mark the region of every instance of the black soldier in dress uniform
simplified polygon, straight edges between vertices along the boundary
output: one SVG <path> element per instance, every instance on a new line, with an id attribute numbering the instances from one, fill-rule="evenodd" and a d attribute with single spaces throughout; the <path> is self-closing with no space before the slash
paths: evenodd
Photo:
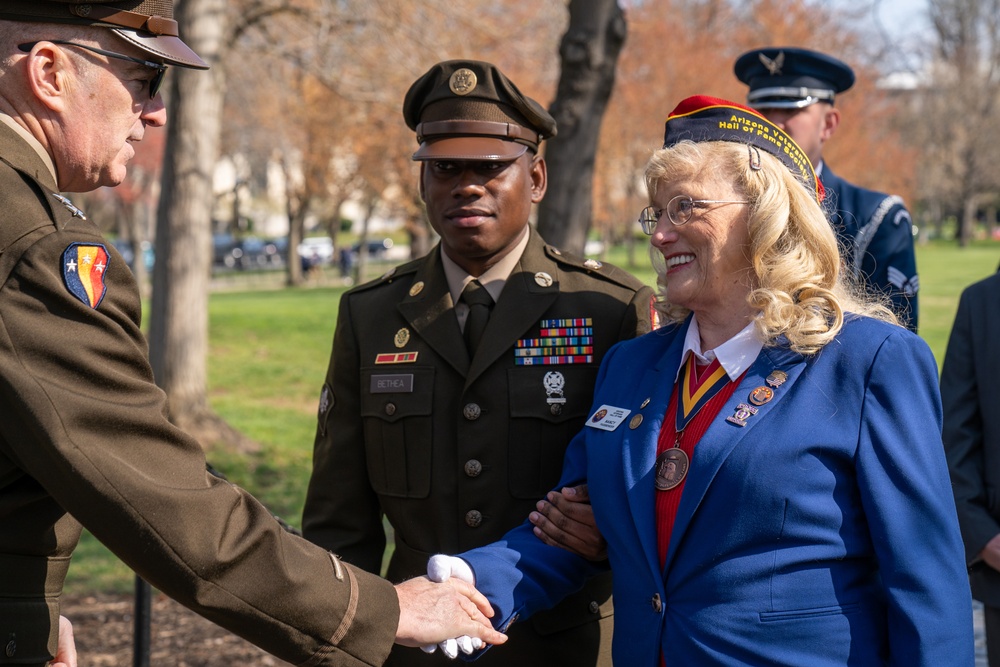
<path id="1" fill-rule="evenodd" d="M 73 642 L 59 613 L 59 595 L 83 525 L 144 579 L 188 607 L 292 663 L 315 665 L 378 665 L 387 657 L 394 638 L 416 646 L 454 636 L 457 626 L 479 634 L 471 588 L 444 589 L 421 579 L 394 586 L 283 530 L 266 509 L 240 489 L 208 474 L 200 445 L 167 422 L 163 394 L 155 387 L 140 326 L 140 299 L 134 279 L 121 256 L 102 237 L 96 224 L 62 194 L 118 185 L 147 127 L 163 125 L 167 115 L 158 88 L 168 65 L 201 69 L 208 67 L 179 37 L 171 0 L 68 1 L 6 0 L 0 4 L 0 255 L 0 664 L 40 667 L 56 657 L 57 665 L 76 666 Z"/>
<path id="2" fill-rule="evenodd" d="M 651 290 L 619 268 L 567 254 L 547 244 L 529 225 L 530 210 L 546 193 L 546 168 L 538 145 L 556 132 L 555 120 L 536 102 L 526 96 L 492 64 L 475 61 L 447 61 L 434 66 L 411 86 L 402 107 L 406 123 L 417 133 L 421 194 L 440 243 L 427 255 L 347 292 L 341 300 L 329 370 L 322 392 L 312 474 L 303 519 L 305 537 L 370 571 L 379 572 L 386 546 L 382 520 L 385 515 L 394 528 L 395 548 L 387 570 L 390 581 L 423 574 L 433 553 L 454 553 L 492 542 L 523 521 L 559 479 L 565 447 L 587 418 L 599 363 L 610 345 L 649 331 Z M 609 579 L 599 579 L 549 612 L 510 628 L 510 643 L 476 661 L 485 665 L 610 665 L 611 613 Z M 430 664 L 441 659 L 404 648 L 393 652 L 388 665 Z"/>
<path id="3" fill-rule="evenodd" d="M 806 49 L 786 47 L 769 47 L 748 52 L 738 58 L 734 69 L 738 79 L 749 86 L 748 103 L 790 135 L 810 158 L 826 193 L 825 204 L 839 239 L 846 268 L 867 286 L 888 296 L 896 313 L 907 327 L 916 332 L 918 320 L 917 292 L 919 285 L 915 259 L 911 217 L 900 197 L 862 188 L 836 176 L 822 158 L 822 145 L 835 133 L 840 121 L 840 112 L 834 105 L 836 95 L 848 90 L 855 81 L 854 73 L 848 65 L 830 56 Z"/>

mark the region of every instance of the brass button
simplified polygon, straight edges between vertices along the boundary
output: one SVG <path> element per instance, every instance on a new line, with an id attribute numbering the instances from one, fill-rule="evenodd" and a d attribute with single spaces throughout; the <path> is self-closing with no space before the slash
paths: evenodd
<path id="1" fill-rule="evenodd" d="M 385 413 L 390 416 L 394 415 L 396 411 L 396 407 L 394 403 L 387 403 L 385 406 Z"/>
<path id="2" fill-rule="evenodd" d="M 595 614 L 599 613 L 600 608 L 600 604 L 596 601 L 591 601 L 588 608 L 591 614 Z"/>
<path id="3" fill-rule="evenodd" d="M 482 522 L 482 513 L 477 510 L 471 510 L 466 513 L 465 520 L 466 524 L 470 527 L 474 528 L 479 526 Z"/>
<path id="4" fill-rule="evenodd" d="M 654 612 L 659 613 L 662 611 L 662 604 L 661 599 L 659 594 L 654 594 L 651 600 L 651 605 Z"/>
<path id="5" fill-rule="evenodd" d="M 550 405 L 550 413 L 555 416 L 561 415 L 563 408 L 562 404 L 558 403 L 554 403 Z"/>
<path id="6" fill-rule="evenodd" d="M 467 461 L 464 467 L 465 474 L 469 477 L 478 477 L 482 471 L 482 465 L 480 461 L 473 459 Z"/>
<path id="7" fill-rule="evenodd" d="M 6 645 L 5 650 L 5 655 L 10 658 L 13 658 L 15 655 L 17 646 L 15 638 L 13 636 Z"/>
<path id="8" fill-rule="evenodd" d="M 463 412 L 464 417 L 468 420 L 471 421 L 477 420 L 481 415 L 482 411 L 479 405 L 475 403 L 469 403 L 464 407 Z"/>

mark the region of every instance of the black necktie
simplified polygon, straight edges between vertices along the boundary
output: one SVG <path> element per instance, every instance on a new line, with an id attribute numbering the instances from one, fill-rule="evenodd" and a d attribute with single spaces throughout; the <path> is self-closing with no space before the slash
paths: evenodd
<path id="1" fill-rule="evenodd" d="M 481 339 L 489 318 L 491 309 L 494 303 L 493 298 L 478 280 L 472 280 L 465 287 L 460 298 L 469 308 L 468 314 L 463 332 L 470 359 L 474 358 L 476 350 Z"/>

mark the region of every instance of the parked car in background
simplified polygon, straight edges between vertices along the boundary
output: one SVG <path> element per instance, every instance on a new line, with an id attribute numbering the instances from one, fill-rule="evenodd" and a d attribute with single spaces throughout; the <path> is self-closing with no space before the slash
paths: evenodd
<path id="1" fill-rule="evenodd" d="M 223 269 L 244 270 L 272 268 L 283 266 L 285 259 L 280 242 L 251 236 L 239 239 L 229 234 L 215 234 L 213 238 L 213 269 L 219 270 Z"/>
<path id="2" fill-rule="evenodd" d="M 303 262 L 315 263 L 316 262 L 326 265 L 332 264 L 334 260 L 334 247 L 332 239 L 325 237 L 310 237 L 303 240 L 297 247 L 298 254 Z"/>

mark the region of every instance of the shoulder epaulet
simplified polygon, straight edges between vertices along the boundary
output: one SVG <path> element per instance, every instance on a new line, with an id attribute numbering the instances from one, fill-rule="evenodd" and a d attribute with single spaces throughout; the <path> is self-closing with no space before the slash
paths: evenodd
<path id="1" fill-rule="evenodd" d="M 549 258 L 563 266 L 585 271 L 590 275 L 601 278 L 626 288 L 637 290 L 644 286 L 642 282 L 626 271 L 614 265 L 596 259 L 583 257 L 563 251 L 553 246 L 546 244 L 545 249 L 546 254 Z"/>
<path id="2" fill-rule="evenodd" d="M 418 268 L 424 259 L 420 258 L 391 268 L 377 278 L 361 284 L 350 289 L 347 293 L 355 293 L 370 290 L 381 286 L 390 284 L 404 276 L 410 275 L 416 273 Z"/>

